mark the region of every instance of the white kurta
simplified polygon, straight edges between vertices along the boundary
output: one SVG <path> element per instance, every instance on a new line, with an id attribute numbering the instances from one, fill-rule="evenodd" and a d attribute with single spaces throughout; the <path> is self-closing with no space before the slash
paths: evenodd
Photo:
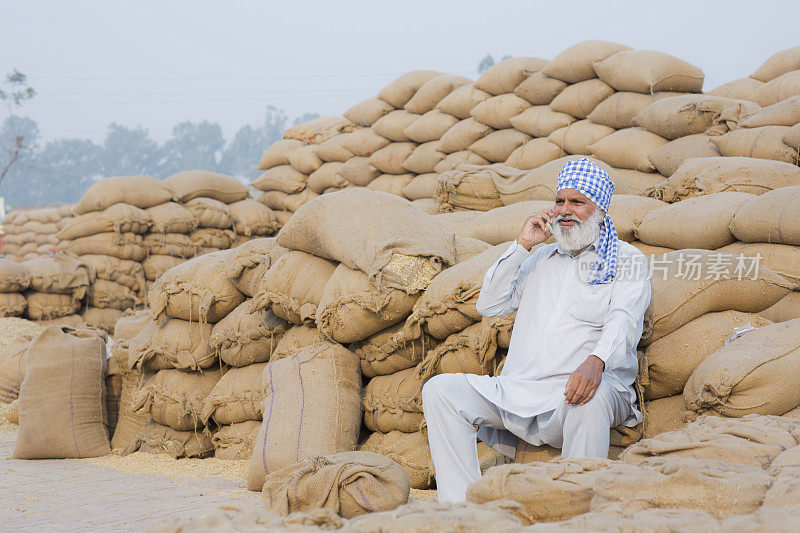
<path id="1" fill-rule="evenodd" d="M 631 405 L 631 414 L 623 424 L 629 427 L 641 422 L 641 413 L 637 410 L 634 383 L 638 370 L 636 347 L 641 336 L 645 311 L 650 301 L 650 288 L 645 257 L 638 249 L 620 240 L 618 256 L 618 275 L 611 283 L 591 285 L 585 282 L 581 272 L 585 272 L 596 256 L 593 245 L 574 258 L 555 244 L 545 245 L 530 253 L 515 241 L 486 273 L 477 305 L 478 312 L 487 318 L 517 312 L 507 358 L 499 377 L 465 375 L 473 388 L 488 401 L 502 410 L 505 430 L 481 427 L 477 436 L 488 445 L 507 453 L 519 437 L 535 445 L 542 444 L 535 416 L 549 414 L 564 403 L 564 393 L 569 376 L 592 354 L 604 361 L 603 381 L 626 396 Z M 631 264 L 643 269 L 633 276 Z"/>

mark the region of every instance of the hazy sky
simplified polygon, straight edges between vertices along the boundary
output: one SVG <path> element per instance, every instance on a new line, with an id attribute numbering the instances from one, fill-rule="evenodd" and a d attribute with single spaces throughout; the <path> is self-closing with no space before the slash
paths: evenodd
<path id="1" fill-rule="evenodd" d="M 485 54 L 550 57 L 578 41 L 595 38 L 617 41 L 636 48 L 662 50 L 692 62 L 704 69 L 706 90 L 751 73 L 773 52 L 799 44 L 800 0 L 593 1 L 416 1 L 304 1 L 204 0 L 70 1 L 0 0 L 0 75 L 15 67 L 27 74 L 39 94 L 22 112 L 36 119 L 45 140 L 61 137 L 103 139 L 107 123 L 114 121 L 131 126 L 145 126 L 159 142 L 170 136 L 172 126 L 181 121 L 206 119 L 220 123 L 227 139 L 244 123 L 259 123 L 268 104 L 285 109 L 291 118 L 306 112 L 340 114 L 352 104 L 374 95 L 393 78 L 411 69 L 432 69 L 476 78 L 476 65 Z"/>

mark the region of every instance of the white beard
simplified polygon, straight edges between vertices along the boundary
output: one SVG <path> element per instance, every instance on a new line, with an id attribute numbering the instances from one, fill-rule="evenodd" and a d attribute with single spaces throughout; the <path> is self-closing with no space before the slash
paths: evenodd
<path id="1" fill-rule="evenodd" d="M 568 252 L 574 253 L 583 249 L 595 242 L 599 238 L 605 215 L 601 209 L 595 208 L 591 215 L 584 221 L 580 221 L 577 217 L 559 215 L 552 225 L 552 232 L 556 240 L 561 247 Z M 574 226 L 565 228 L 559 222 L 564 219 L 577 221 Z"/>

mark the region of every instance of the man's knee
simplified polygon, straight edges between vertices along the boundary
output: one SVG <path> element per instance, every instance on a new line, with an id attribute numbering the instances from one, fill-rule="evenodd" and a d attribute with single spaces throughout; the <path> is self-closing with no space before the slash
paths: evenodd
<path id="1" fill-rule="evenodd" d="M 565 420 L 565 424 L 575 424 L 579 425 L 586 424 L 609 424 L 609 429 L 613 418 L 613 407 L 607 396 L 606 391 L 601 387 L 592 398 L 586 403 L 582 405 L 571 405 L 566 407 L 567 410 Z"/>
<path id="2" fill-rule="evenodd" d="M 433 377 L 424 384 L 422 391 L 423 409 L 426 404 L 430 405 L 434 402 L 438 403 L 441 399 L 445 399 L 451 397 L 453 391 L 464 385 L 460 379 L 458 374 L 441 374 Z"/>

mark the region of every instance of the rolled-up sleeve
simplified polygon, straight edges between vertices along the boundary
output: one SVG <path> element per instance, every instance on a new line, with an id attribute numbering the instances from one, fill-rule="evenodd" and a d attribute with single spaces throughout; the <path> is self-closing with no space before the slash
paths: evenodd
<path id="1" fill-rule="evenodd" d="M 517 310 L 521 297 L 525 277 L 532 269 L 537 256 L 536 252 L 532 255 L 522 246 L 515 241 L 502 256 L 486 272 L 476 306 L 478 313 L 485 317 L 494 317 L 510 314 Z"/>

